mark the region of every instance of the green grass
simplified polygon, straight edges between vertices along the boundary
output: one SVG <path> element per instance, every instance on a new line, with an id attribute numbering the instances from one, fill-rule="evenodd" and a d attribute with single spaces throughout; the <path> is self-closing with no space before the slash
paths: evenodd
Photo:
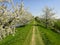
<path id="1" fill-rule="evenodd" d="M 36 21 L 36 24 L 39 24 L 37 25 L 41 35 L 43 40 L 45 44 L 46 45 L 60 45 L 60 34 L 57 33 L 49 29 L 44 28 L 46 27 L 41 26 L 39 22 Z"/>
<path id="2" fill-rule="evenodd" d="M 28 23 L 25 27 L 16 28 L 16 32 L 15 36 L 10 35 L 8 36 L 4 39 L 0 41 L 0 45 L 22 45 L 24 42 L 26 38 L 29 33 L 29 31 L 30 31 L 32 27 L 31 26 L 32 22 L 31 21 L 29 25 Z M 29 43 L 29 41 L 31 37 L 32 31 L 30 34 L 30 37 L 28 38 L 29 40 L 27 40 L 27 43 Z"/>
<path id="3" fill-rule="evenodd" d="M 44 42 L 43 42 L 41 34 L 39 32 L 38 26 L 40 26 L 38 22 L 36 20 L 34 26 L 35 24 L 35 39 L 36 45 L 44 45 Z"/>
<path id="4" fill-rule="evenodd" d="M 36 45 L 42 45 L 40 44 L 41 42 L 39 41 L 39 38 L 38 39 L 39 36 L 37 31 L 37 28 L 36 27 L 35 34 L 36 36 L 35 36 Z M 37 27 L 37 26 L 36 26 Z"/>
<path id="5" fill-rule="evenodd" d="M 25 27 L 16 28 L 16 33 L 15 36 L 10 35 L 6 37 L 6 38 L 0 41 L 0 45 L 23 45 L 24 44 L 24 45 L 29 45 L 30 42 L 32 37 L 32 27 L 33 27 L 33 25 L 36 25 L 38 27 L 38 30 L 39 30 L 40 34 L 41 34 L 42 38 L 43 39 L 45 45 L 60 45 L 60 34 L 56 33 L 49 29 L 47 29 L 39 25 L 39 23 L 38 22 L 35 22 L 36 24 L 33 23 L 34 20 L 32 20 L 30 23 L 25 26 Z M 38 39 L 36 40 L 36 45 L 40 45 Z M 37 31 L 36 34 L 37 34 Z M 38 25 L 37 25 L 38 24 Z M 31 31 L 31 32 L 30 31 Z M 29 36 L 28 35 L 29 35 Z M 27 37 L 28 37 L 28 38 Z M 26 39 L 27 38 L 27 39 Z"/>
<path id="6" fill-rule="evenodd" d="M 60 45 L 60 34 L 54 32 L 48 29 L 46 29 L 42 27 L 39 26 L 39 30 L 41 33 L 43 39 L 45 43 L 45 45 Z"/>

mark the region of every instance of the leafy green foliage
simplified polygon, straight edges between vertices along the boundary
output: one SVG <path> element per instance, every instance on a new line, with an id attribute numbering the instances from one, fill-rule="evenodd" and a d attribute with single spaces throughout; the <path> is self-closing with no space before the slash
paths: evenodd
<path id="1" fill-rule="evenodd" d="M 56 21 L 55 24 L 54 28 L 58 31 L 59 30 L 60 32 L 60 20 L 57 19 L 57 23 Z"/>

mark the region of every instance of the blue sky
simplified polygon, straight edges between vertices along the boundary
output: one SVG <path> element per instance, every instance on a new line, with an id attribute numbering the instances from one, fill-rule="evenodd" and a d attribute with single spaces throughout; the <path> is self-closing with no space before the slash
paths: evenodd
<path id="1" fill-rule="evenodd" d="M 54 10 L 57 16 L 60 18 L 60 0 L 23 0 L 24 2 L 24 4 L 25 8 L 29 8 L 29 12 L 30 12 L 35 16 L 40 16 L 42 11 L 43 10 L 45 6 L 47 6 L 51 8 L 54 8 Z M 15 5 L 17 1 L 20 5 L 20 1 L 22 0 L 14 0 Z"/>

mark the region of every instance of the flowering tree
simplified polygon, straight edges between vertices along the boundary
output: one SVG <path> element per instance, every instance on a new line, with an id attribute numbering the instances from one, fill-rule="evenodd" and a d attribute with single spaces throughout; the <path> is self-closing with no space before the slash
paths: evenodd
<path id="1" fill-rule="evenodd" d="M 0 9 L 0 39 L 5 38 L 7 35 L 12 34 L 14 36 L 16 30 L 15 29 L 17 24 L 25 24 L 32 19 L 32 14 L 25 10 L 24 8 L 23 1 L 21 4 L 19 10 L 15 7 L 14 6 L 13 0 L 0 0 L 1 4 Z M 8 6 L 3 5 L 6 4 L 2 2 L 8 2 L 9 3 L 10 2 L 12 6 L 12 9 L 15 11 L 11 12 L 13 11 L 10 12 L 10 9 L 8 12 L 7 7 Z M 17 7 L 18 7 L 18 6 L 17 5 Z"/>
<path id="2" fill-rule="evenodd" d="M 43 17 L 45 20 L 45 22 L 46 28 L 51 26 L 51 27 L 55 24 L 53 22 L 55 13 L 53 12 L 51 8 L 46 7 L 43 11 L 44 12 Z"/>

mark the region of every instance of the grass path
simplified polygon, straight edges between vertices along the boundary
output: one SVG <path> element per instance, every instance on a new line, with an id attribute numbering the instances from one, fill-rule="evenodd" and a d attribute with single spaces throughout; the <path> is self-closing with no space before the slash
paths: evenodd
<path id="1" fill-rule="evenodd" d="M 37 26 L 35 26 L 36 22 L 34 21 L 33 31 L 32 35 L 32 39 L 31 40 L 30 45 L 44 45 L 42 38 L 39 31 Z"/>
<path id="2" fill-rule="evenodd" d="M 32 37 L 30 44 L 31 45 L 35 45 L 35 26 L 33 26 L 33 30 Z"/>
<path id="3" fill-rule="evenodd" d="M 41 37 L 39 30 L 38 31 L 38 27 L 36 27 L 36 38 L 37 42 L 36 40 L 36 45 L 45 45 L 42 39 L 42 35 Z"/>

